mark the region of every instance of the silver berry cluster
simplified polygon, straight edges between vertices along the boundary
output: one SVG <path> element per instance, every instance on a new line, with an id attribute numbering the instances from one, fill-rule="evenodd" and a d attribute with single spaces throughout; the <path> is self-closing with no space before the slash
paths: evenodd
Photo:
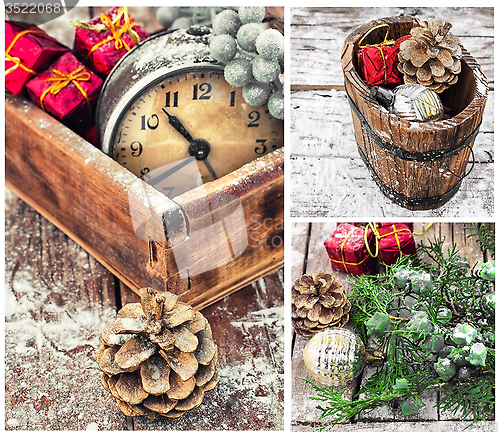
<path id="1" fill-rule="evenodd" d="M 266 29 L 263 23 L 266 13 L 265 7 L 249 6 L 247 7 L 239 7 L 237 11 L 227 8 L 215 16 L 212 22 L 213 34 L 210 44 L 210 52 L 212 57 L 219 62 L 225 64 L 224 75 L 227 82 L 232 86 L 242 88 L 242 94 L 246 103 L 255 107 L 263 106 L 267 103 L 269 111 L 274 118 L 284 119 L 284 97 L 283 86 L 279 78 L 284 70 L 284 36 L 276 29 Z"/>

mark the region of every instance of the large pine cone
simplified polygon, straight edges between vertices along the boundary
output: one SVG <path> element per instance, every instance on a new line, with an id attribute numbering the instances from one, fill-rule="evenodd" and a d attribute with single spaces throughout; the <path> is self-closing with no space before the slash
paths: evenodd
<path id="1" fill-rule="evenodd" d="M 200 405 L 206 392 L 216 386 L 219 380 L 216 368 L 217 356 L 217 348 L 212 339 L 212 333 L 208 322 L 204 316 L 187 304 L 177 301 L 177 296 L 169 293 L 157 293 L 151 288 L 140 289 L 141 303 L 131 303 L 124 306 L 118 313 L 117 319 L 105 327 L 102 333 L 102 344 L 96 353 L 96 360 L 102 372 L 101 379 L 104 388 L 112 394 L 124 414 L 128 416 L 146 416 L 154 419 L 157 414 L 172 418 L 179 417 L 187 411 Z"/>
<path id="2" fill-rule="evenodd" d="M 400 46 L 398 70 L 403 74 L 404 83 L 417 83 L 429 87 L 439 94 L 458 81 L 458 75 L 461 70 L 461 62 L 462 52 L 459 38 L 448 31 L 453 26 L 447 22 L 440 24 L 435 19 L 431 19 L 426 23 L 422 23 L 424 27 L 416 27 L 411 30 L 411 38 L 402 42 Z"/>
<path id="3" fill-rule="evenodd" d="M 306 337 L 311 337 L 316 333 L 328 327 L 342 327 L 349 321 L 349 313 L 351 306 L 344 287 L 333 275 L 320 271 L 310 275 L 306 274 L 296 280 L 292 288 L 292 322 L 295 332 Z"/>

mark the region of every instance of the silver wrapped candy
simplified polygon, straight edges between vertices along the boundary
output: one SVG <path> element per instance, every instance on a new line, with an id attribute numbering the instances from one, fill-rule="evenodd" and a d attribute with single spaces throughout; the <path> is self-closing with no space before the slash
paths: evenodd
<path id="1" fill-rule="evenodd" d="M 437 93 L 425 86 L 417 84 L 410 83 L 396 87 L 393 91 L 377 86 L 370 87 L 370 90 L 375 99 L 390 112 L 402 118 L 412 121 L 434 121 L 442 119 L 444 114 L 444 109 L 441 101 Z"/>

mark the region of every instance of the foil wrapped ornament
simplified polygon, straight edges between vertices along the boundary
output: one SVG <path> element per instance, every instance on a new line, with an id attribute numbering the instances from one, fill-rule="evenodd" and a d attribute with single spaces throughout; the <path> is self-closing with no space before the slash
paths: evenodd
<path id="1" fill-rule="evenodd" d="M 378 102 L 390 112 L 402 118 L 412 121 L 424 122 L 431 121 L 436 121 L 442 119 L 444 115 L 444 109 L 438 94 L 427 87 L 422 85 L 410 83 L 410 84 L 401 85 L 392 90 L 386 89 L 379 86 L 374 86 L 370 88 L 371 93 Z"/>
<path id="2" fill-rule="evenodd" d="M 356 334 L 344 328 L 333 328 L 323 330 L 312 337 L 304 349 L 303 353 L 303 357 L 306 368 L 316 381 L 331 386 L 341 386 L 346 384 L 358 376 L 361 372 L 365 365 L 378 366 L 384 362 L 385 357 L 382 352 L 375 350 L 367 350 L 361 338 Z"/>

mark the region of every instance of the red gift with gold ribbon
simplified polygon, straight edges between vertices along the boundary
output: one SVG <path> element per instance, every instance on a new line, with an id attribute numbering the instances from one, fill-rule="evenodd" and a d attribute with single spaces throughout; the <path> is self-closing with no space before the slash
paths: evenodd
<path id="1" fill-rule="evenodd" d="M 359 49 L 357 53 L 358 63 L 358 71 L 363 80 L 370 86 L 377 85 L 401 84 L 402 79 L 397 67 L 398 63 L 398 58 L 399 46 L 402 41 L 410 37 L 410 35 L 402 37 L 396 41 L 388 38 L 390 27 L 388 24 L 381 24 L 370 29 L 359 42 Z M 383 27 L 387 27 L 387 32 L 383 41 L 375 44 L 363 44 L 365 38 L 373 31 Z"/>
<path id="2" fill-rule="evenodd" d="M 391 226 L 394 224 L 399 224 L 396 222 L 379 222 L 381 223 L 377 223 L 377 227 L 380 227 Z M 414 223 L 412 222 L 403 222 L 402 224 L 406 225 L 410 230 L 412 233 L 414 230 Z"/>
<path id="3" fill-rule="evenodd" d="M 91 20 L 87 23 L 83 22 L 79 22 L 75 24 L 76 28 L 74 44 L 74 51 L 77 57 L 97 74 L 102 77 L 107 76 L 116 63 L 129 51 L 135 46 L 149 37 L 148 33 L 138 25 L 134 21 L 128 13 L 128 7 L 113 7 L 105 13 Z"/>
<path id="4" fill-rule="evenodd" d="M 67 53 L 61 57 L 47 69 L 28 82 L 26 86 L 30 100 L 67 126 L 79 133 L 89 128 L 93 122 L 93 113 L 103 82 L 99 77 L 79 62 L 73 54 Z"/>
<path id="5" fill-rule="evenodd" d="M 39 72 L 43 70 L 57 58 L 63 54 L 69 51 L 69 49 L 55 40 L 38 27 L 33 25 L 19 22 L 9 21 L 5 21 L 5 86 L 8 91 L 17 96 L 23 96 L 25 93 L 25 84 Z"/>
<path id="6" fill-rule="evenodd" d="M 378 245 L 378 258 L 380 262 L 389 265 L 393 265 L 400 256 L 416 254 L 416 245 L 413 234 L 406 224 L 402 223 L 395 223 L 375 229 L 375 235 Z"/>
<path id="7" fill-rule="evenodd" d="M 332 268 L 336 270 L 359 275 L 373 273 L 376 266 L 376 259 L 371 257 L 366 245 L 373 251 L 375 246 L 375 240 L 373 230 L 368 228 L 359 227 L 349 223 L 339 223 L 334 233 L 327 238 L 324 244 L 331 262 Z"/>

